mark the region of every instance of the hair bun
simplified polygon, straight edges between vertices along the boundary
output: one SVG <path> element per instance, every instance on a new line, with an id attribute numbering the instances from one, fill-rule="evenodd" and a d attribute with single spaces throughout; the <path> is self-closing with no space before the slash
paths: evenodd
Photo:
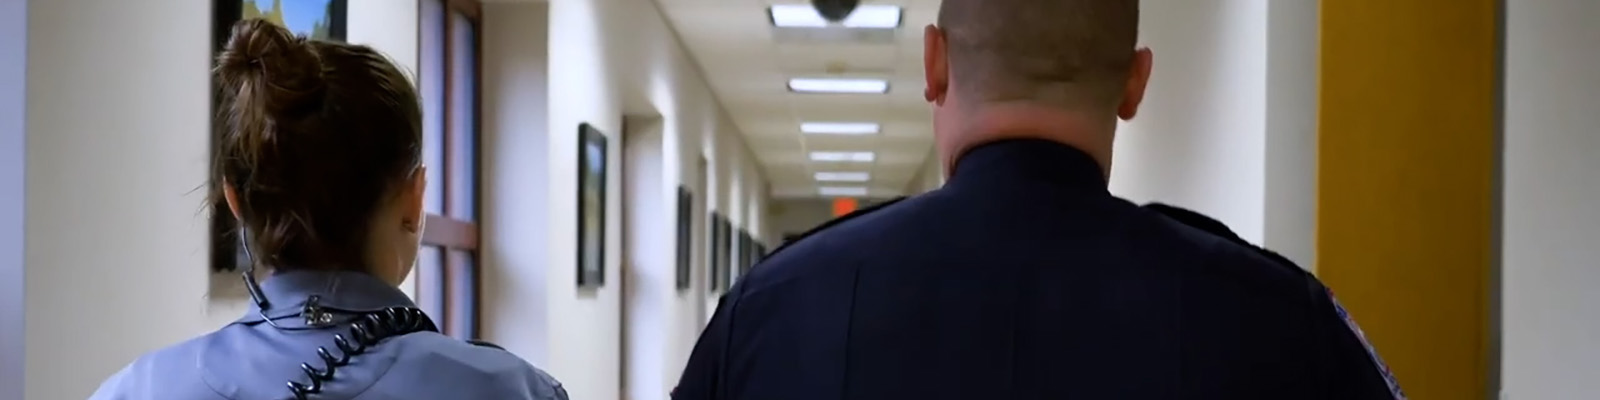
<path id="1" fill-rule="evenodd" d="M 320 90 L 323 84 L 323 69 L 318 55 L 306 39 L 295 35 L 287 29 L 263 19 L 248 19 L 234 23 L 230 39 L 217 62 L 216 75 L 226 89 L 239 91 L 237 101 L 261 108 L 268 113 L 274 113 L 299 106 Z"/>

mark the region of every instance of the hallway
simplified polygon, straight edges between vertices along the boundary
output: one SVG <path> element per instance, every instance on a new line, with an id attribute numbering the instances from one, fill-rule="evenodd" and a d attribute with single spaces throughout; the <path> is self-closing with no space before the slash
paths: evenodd
<path id="1" fill-rule="evenodd" d="M 320 18 L 305 31 L 380 49 L 413 76 L 423 98 L 428 194 L 422 258 L 403 289 L 451 336 L 494 342 L 560 378 L 575 400 L 665 400 L 719 295 L 786 239 L 857 207 L 937 189 L 945 178 L 923 92 L 922 28 L 937 17 L 937 0 L 866 1 L 844 24 L 827 24 L 806 2 L 698 0 L 216 0 L 204 8 L 191 1 L 10 0 L 0 2 L 0 400 L 49 400 L 85 398 L 101 380 L 141 354 L 230 323 L 249 308 L 230 227 L 204 200 L 212 144 L 210 60 L 240 15 Z M 1600 297 L 1590 287 L 1600 283 L 1600 213 L 1591 205 L 1600 201 L 1600 76 L 1600 28 L 1583 24 L 1600 16 L 1600 2 L 1460 0 L 1316 1 L 1144 1 L 1141 41 L 1156 52 L 1155 78 L 1139 118 L 1120 127 L 1111 192 L 1134 201 L 1176 203 L 1218 217 L 1245 238 L 1292 258 L 1335 288 L 1415 399 L 1583 399 L 1600 390 Z"/>

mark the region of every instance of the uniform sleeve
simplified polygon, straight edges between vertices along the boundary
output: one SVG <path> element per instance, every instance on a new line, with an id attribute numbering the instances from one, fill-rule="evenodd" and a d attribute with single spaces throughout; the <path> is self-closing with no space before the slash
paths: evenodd
<path id="1" fill-rule="evenodd" d="M 712 400 L 719 399 L 723 366 L 725 361 L 726 348 L 731 328 L 732 297 L 723 295 L 708 325 L 702 332 L 691 354 L 678 384 L 671 394 L 672 400 Z"/>
<path id="2" fill-rule="evenodd" d="M 1337 301 L 1329 290 L 1314 278 L 1310 278 L 1315 311 L 1317 350 L 1319 354 L 1322 388 L 1326 399 L 1349 400 L 1405 400 L 1405 395 L 1381 358 L 1365 338 L 1356 322 Z"/>

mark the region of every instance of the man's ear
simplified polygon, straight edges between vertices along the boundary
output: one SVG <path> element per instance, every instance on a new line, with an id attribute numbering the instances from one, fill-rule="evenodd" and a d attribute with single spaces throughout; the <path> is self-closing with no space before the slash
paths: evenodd
<path id="1" fill-rule="evenodd" d="M 1145 95 L 1147 87 L 1153 68 L 1153 52 L 1148 48 L 1140 48 L 1135 52 L 1129 77 L 1124 87 L 1121 102 L 1117 108 L 1118 117 L 1123 120 L 1130 120 L 1135 117 Z"/>
<path id="2" fill-rule="evenodd" d="M 237 198 L 237 194 L 234 186 L 227 182 L 223 182 L 223 192 L 224 198 L 235 220 L 242 220 Z"/>
<path id="3" fill-rule="evenodd" d="M 941 29 L 931 24 L 925 27 L 924 39 L 925 45 L 924 57 L 926 85 L 925 94 L 925 100 L 931 103 L 942 105 L 948 92 L 949 82 L 949 68 L 946 37 Z"/>

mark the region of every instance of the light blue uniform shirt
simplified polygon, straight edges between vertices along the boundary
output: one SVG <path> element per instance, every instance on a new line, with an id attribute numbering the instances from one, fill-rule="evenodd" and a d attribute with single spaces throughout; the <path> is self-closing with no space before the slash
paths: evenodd
<path id="1" fill-rule="evenodd" d="M 341 354 L 333 339 L 336 334 L 350 338 L 350 322 L 360 315 L 393 307 L 416 307 L 402 291 L 368 274 L 354 272 L 294 271 L 276 274 L 261 284 L 270 306 L 264 313 L 254 306 L 242 318 L 214 332 L 145 355 L 106 380 L 90 400 L 281 400 L 294 398 L 286 382 L 311 383 L 299 365 L 306 363 L 323 368 L 316 349 L 324 346 L 335 357 Z M 351 359 L 348 365 L 336 368 L 335 374 L 312 399 L 390 400 L 489 399 L 568 400 L 567 394 L 555 379 L 509 352 L 492 347 L 477 345 L 433 332 L 418 332 L 383 340 Z M 307 326 L 300 312 L 310 296 L 318 296 L 318 305 L 334 317 L 332 325 Z M 279 326 L 266 324 L 263 315 Z"/>

